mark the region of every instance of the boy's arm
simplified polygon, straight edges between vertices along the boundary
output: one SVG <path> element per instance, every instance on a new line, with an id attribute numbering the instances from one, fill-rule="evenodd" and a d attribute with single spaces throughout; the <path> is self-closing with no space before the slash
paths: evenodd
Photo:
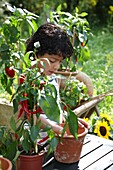
<path id="1" fill-rule="evenodd" d="M 48 125 L 49 126 L 50 126 L 55 133 L 60 134 L 62 133 L 63 128 L 60 126 L 55 122 L 47 118 L 45 115 L 41 114 L 38 120 L 40 120 L 42 123 L 42 128 L 43 128 Z"/>
<path id="2" fill-rule="evenodd" d="M 38 120 L 40 120 L 42 123 L 42 128 L 44 128 L 46 126 L 50 126 L 55 133 L 60 134 L 62 133 L 63 127 L 62 127 L 55 122 L 47 118 L 45 115 L 41 114 Z M 85 127 L 89 129 L 90 128 L 88 123 L 84 120 L 80 118 L 78 118 L 78 126 L 81 127 Z"/>

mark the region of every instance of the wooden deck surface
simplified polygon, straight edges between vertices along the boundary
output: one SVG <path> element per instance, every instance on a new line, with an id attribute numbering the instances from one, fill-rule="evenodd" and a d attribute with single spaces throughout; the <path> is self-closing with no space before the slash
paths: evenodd
<path id="1" fill-rule="evenodd" d="M 88 134 L 85 139 L 85 140 L 81 155 L 81 158 L 79 162 L 79 166 L 80 170 L 110 170 L 110 167 L 113 170 L 113 141 L 105 139 L 92 135 L 90 135 Z"/>
<path id="2" fill-rule="evenodd" d="M 54 167 L 55 162 L 54 157 L 52 157 L 48 167 L 43 167 L 43 170 L 113 170 L 113 141 L 101 138 L 94 135 L 92 135 L 88 134 L 85 139 L 84 144 L 82 150 L 81 157 L 79 163 L 75 163 L 74 165 L 65 165 L 57 163 L 57 165 L 58 166 Z"/>

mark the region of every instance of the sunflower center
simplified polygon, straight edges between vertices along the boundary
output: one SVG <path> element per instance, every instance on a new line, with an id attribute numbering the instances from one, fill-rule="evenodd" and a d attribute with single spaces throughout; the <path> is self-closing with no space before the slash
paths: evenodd
<path id="1" fill-rule="evenodd" d="M 100 132 L 102 136 L 105 136 L 107 131 L 105 127 L 103 126 L 100 127 Z"/>

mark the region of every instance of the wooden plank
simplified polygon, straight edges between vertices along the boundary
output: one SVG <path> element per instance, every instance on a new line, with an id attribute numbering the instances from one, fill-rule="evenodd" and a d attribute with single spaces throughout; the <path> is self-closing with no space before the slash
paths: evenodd
<path id="1" fill-rule="evenodd" d="M 103 144 L 108 146 L 108 145 L 113 147 L 113 140 L 111 140 L 99 137 L 95 135 L 91 134 L 87 134 L 86 137 L 87 138 L 91 141 L 99 142 L 103 143 Z"/>
<path id="2" fill-rule="evenodd" d="M 104 170 L 113 170 L 113 165 L 108 168 Z"/>
<path id="3" fill-rule="evenodd" d="M 113 147 L 113 140 L 111 140 L 103 138 L 93 135 L 92 135 L 88 138 L 91 138 L 91 140 L 95 140 L 95 141 L 103 143 L 105 145 Z"/>
<path id="4" fill-rule="evenodd" d="M 93 164 L 84 170 L 104 170 L 110 165 L 113 163 L 113 151 L 109 153 L 97 161 Z M 111 168 L 111 165 L 110 167 L 106 170 L 111 170 L 111 169 L 109 169 L 109 168 Z M 113 170 L 113 166 L 112 167 Z"/>
<path id="5" fill-rule="evenodd" d="M 112 151 L 113 148 L 111 147 L 102 145 L 102 146 L 93 151 L 89 154 L 84 157 L 81 158 L 79 162 L 79 164 L 80 170 L 82 170 L 89 166 L 98 160 L 105 155 L 111 151 Z"/>
<path id="6" fill-rule="evenodd" d="M 90 153 L 90 152 L 103 145 L 100 141 L 100 137 L 94 136 L 96 135 L 87 134 L 85 138 L 84 144 L 82 149 L 81 156 L 82 157 L 85 155 Z M 96 137 L 96 141 L 95 139 Z"/>
<path id="7" fill-rule="evenodd" d="M 100 147 L 104 144 L 102 144 L 98 142 L 93 141 L 92 143 L 91 141 L 83 145 L 82 151 L 81 154 L 81 158 L 86 155 L 88 154 L 99 147 Z"/>
<path id="8" fill-rule="evenodd" d="M 84 144 L 90 142 L 91 140 L 90 136 L 88 135 L 90 134 L 86 135 L 85 139 L 84 140 Z"/>

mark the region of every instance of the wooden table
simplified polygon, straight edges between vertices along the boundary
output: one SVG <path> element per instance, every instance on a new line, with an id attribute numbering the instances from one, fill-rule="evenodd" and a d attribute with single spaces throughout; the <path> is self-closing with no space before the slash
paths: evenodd
<path id="1" fill-rule="evenodd" d="M 85 139 L 84 144 L 82 150 L 80 161 L 76 163 L 72 164 L 62 164 L 57 162 L 54 158 L 55 157 L 51 157 L 50 160 L 49 164 L 43 167 L 43 170 L 113 170 L 113 141 L 101 138 L 94 135 L 92 135 L 88 134 Z"/>

